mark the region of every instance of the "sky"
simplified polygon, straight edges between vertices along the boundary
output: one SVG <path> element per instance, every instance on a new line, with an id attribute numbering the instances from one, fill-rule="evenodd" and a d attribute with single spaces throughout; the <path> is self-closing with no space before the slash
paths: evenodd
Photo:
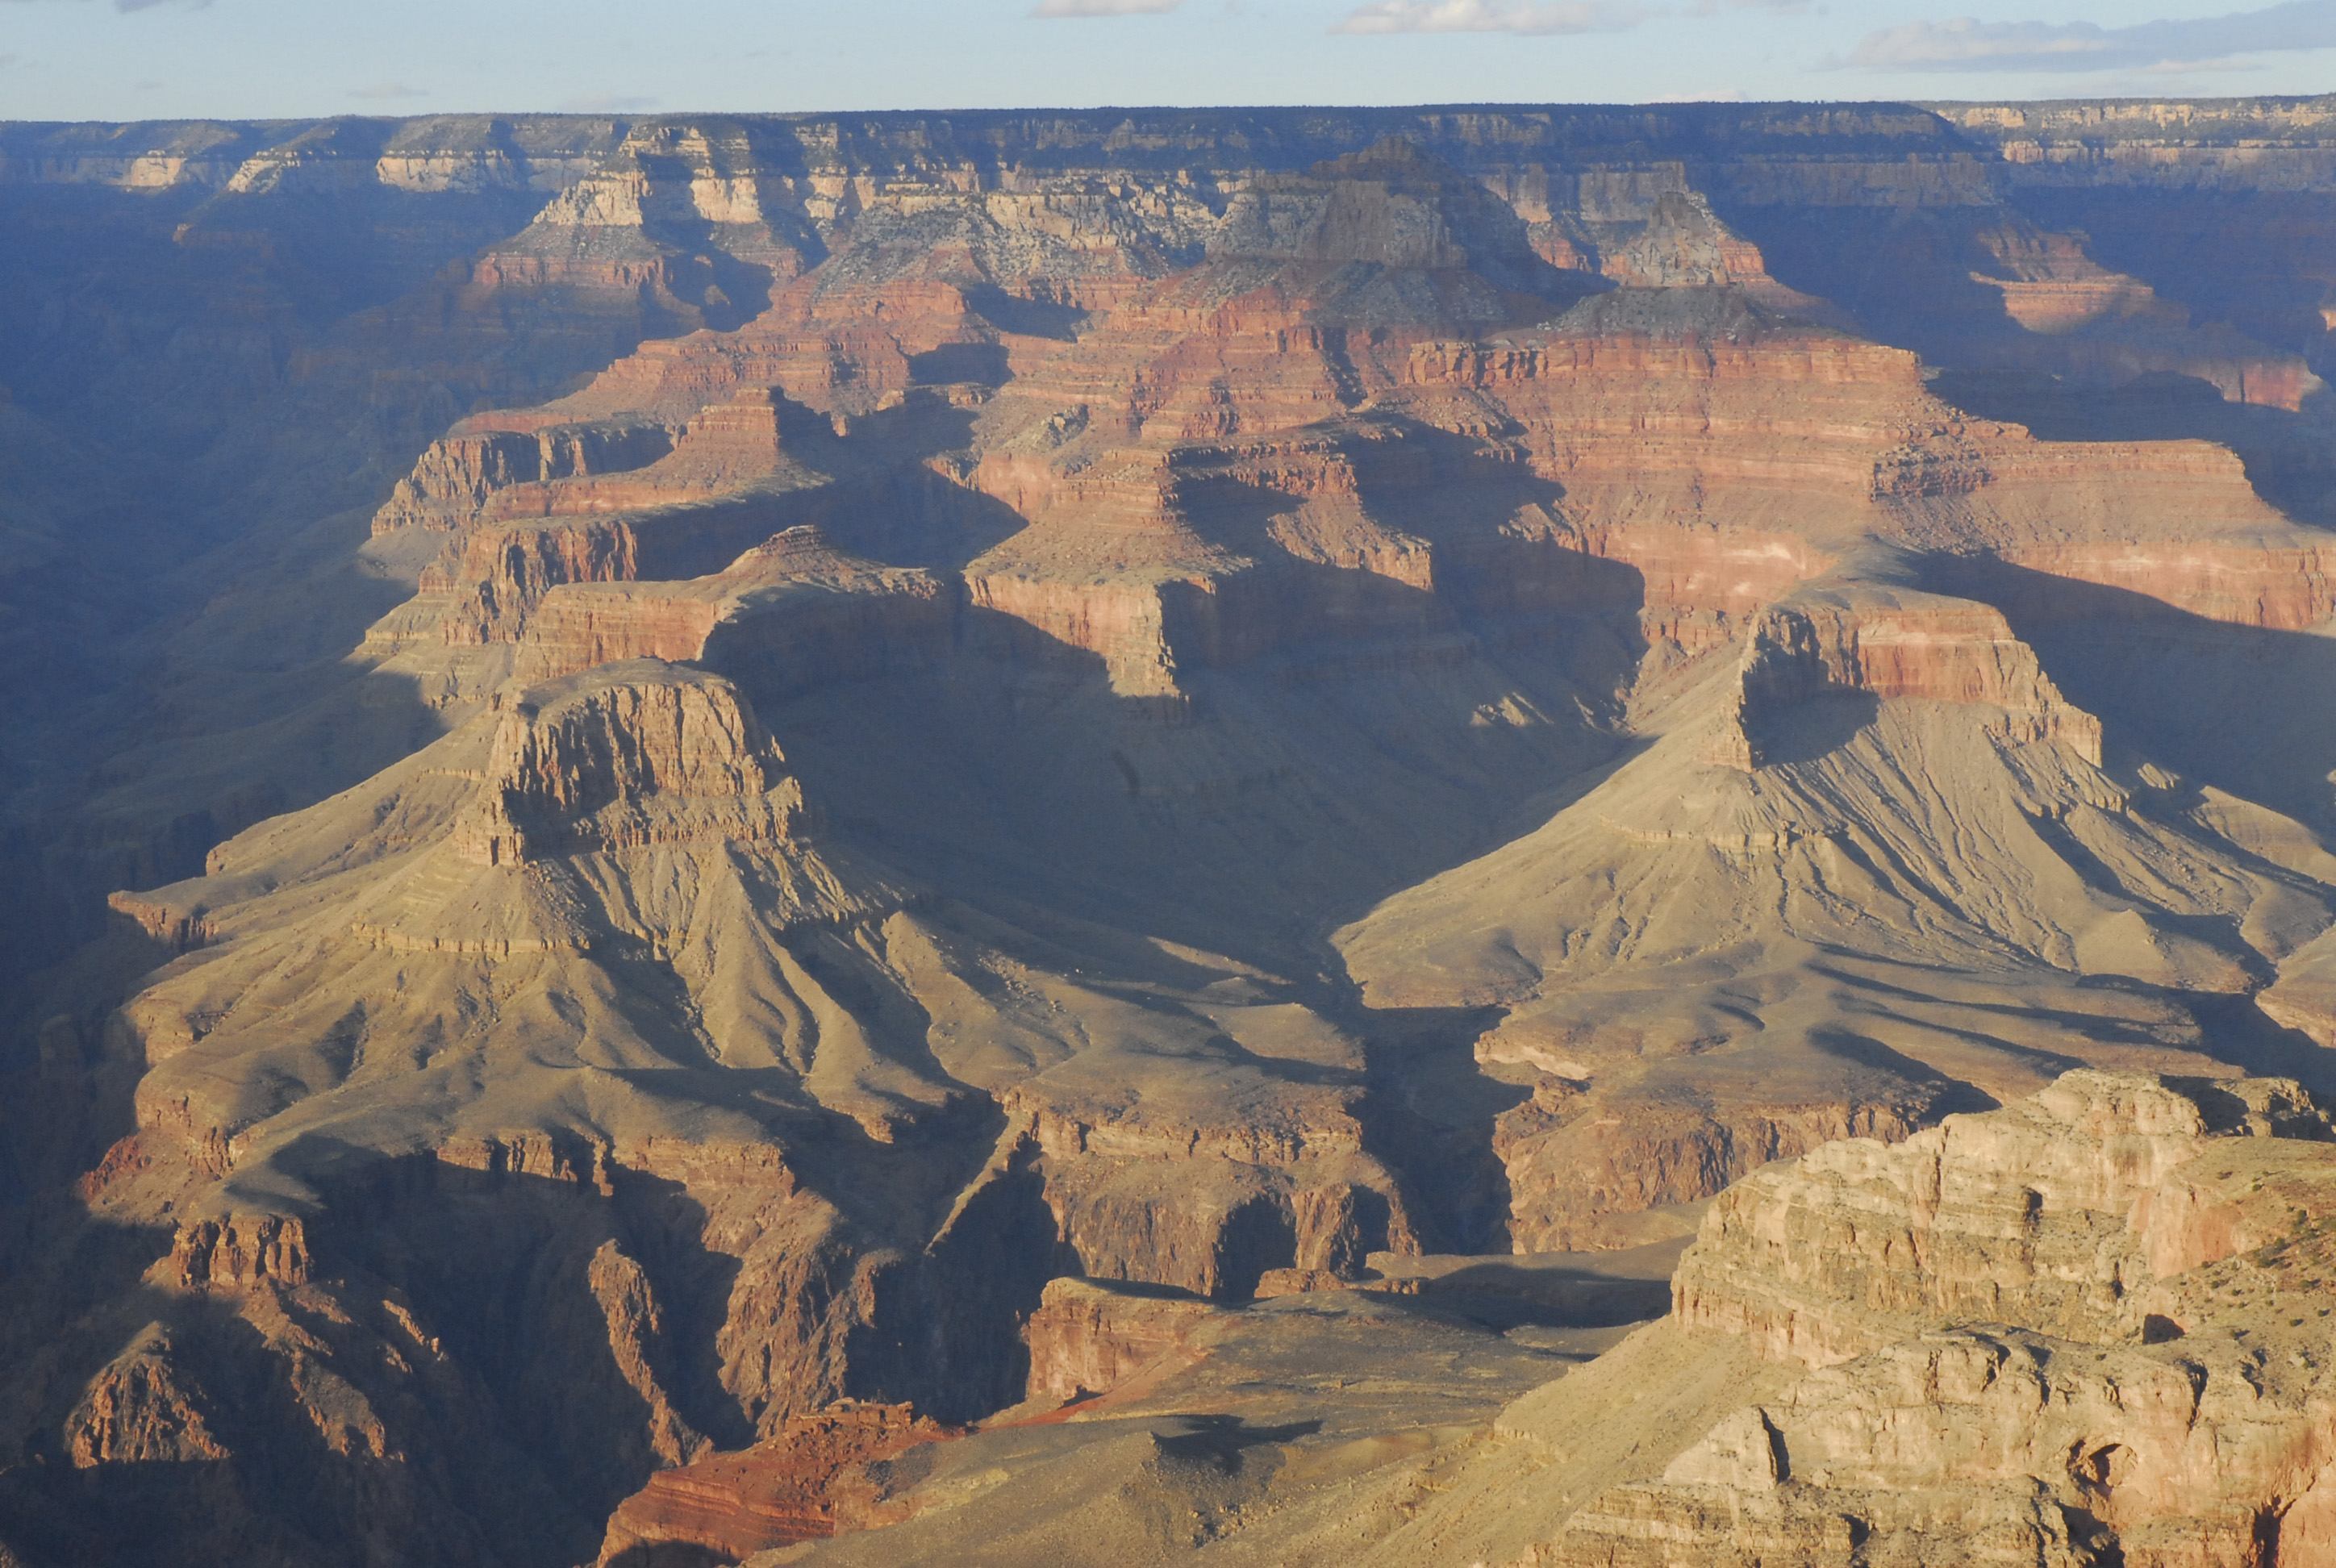
<path id="1" fill-rule="evenodd" d="M 0 0 L 0 119 L 240 118 L 558 110 L 631 113 L 1195 104 L 1649 102 L 1706 99 L 1970 99 L 2336 92 L 2336 0 L 2291 0 L 2233 9 L 2230 0 L 2030 0 L 2017 9 L 1958 10 L 1958 0 Z"/>

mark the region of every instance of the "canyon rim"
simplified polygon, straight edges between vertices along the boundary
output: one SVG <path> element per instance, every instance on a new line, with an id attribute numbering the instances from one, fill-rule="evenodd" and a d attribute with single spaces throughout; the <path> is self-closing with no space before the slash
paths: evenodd
<path id="1" fill-rule="evenodd" d="M 2336 1563 L 2336 98 L 532 116 L 0 124 L 0 1564 L 1246 1563 L 2216 1566 Z"/>

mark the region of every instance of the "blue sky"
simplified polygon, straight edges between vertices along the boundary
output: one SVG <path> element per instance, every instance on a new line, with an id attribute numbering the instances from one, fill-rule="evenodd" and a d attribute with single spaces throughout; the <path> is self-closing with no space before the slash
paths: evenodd
<path id="1" fill-rule="evenodd" d="M 0 0 L 0 119 L 104 119 L 410 114 L 448 110 L 757 111 L 1124 104 L 1645 101 L 1686 98 L 1977 98 L 2306 93 L 2336 90 L 2336 0 L 2232 6 L 2231 0 L 2033 0 L 2018 11 L 1966 0 Z"/>

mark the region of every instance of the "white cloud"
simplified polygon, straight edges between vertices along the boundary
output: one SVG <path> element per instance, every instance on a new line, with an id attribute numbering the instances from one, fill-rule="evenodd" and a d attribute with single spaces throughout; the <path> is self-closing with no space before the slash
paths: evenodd
<path id="1" fill-rule="evenodd" d="M 2153 20 L 2117 27 L 2089 23 L 1984 22 L 1970 16 L 1942 22 L 1917 22 L 1869 33 L 1839 64 L 1883 71 L 1982 71 L 2071 73 L 2128 70 L 2150 71 L 2224 62 L 2243 54 L 2336 48 L 2336 0 L 2291 0 L 2262 9 L 2197 18 Z"/>
<path id="2" fill-rule="evenodd" d="M 1163 14 L 1177 9 L 1183 0 L 1040 0 L 1029 15 L 1036 17 L 1051 18 L 1101 17 Z"/>
<path id="3" fill-rule="evenodd" d="M 349 95 L 355 98 L 367 100 L 384 100 L 409 99 L 427 96 L 425 91 L 402 83 L 378 83 L 353 89 Z"/>
<path id="4" fill-rule="evenodd" d="M 1640 5 L 1600 0 L 1368 0 L 1332 30 L 1342 34 L 1492 33 L 1551 35 L 1625 31 L 1638 25 L 1654 13 Z"/>

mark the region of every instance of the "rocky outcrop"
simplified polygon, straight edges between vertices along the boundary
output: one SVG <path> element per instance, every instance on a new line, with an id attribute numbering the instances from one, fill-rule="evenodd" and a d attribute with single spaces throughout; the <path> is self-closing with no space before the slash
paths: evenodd
<path id="1" fill-rule="evenodd" d="M 1674 1284 L 1680 1321 L 1745 1337 L 1770 1354 L 1826 1366 L 1877 1349 L 1937 1321 L 2008 1322 L 2070 1339 L 2140 1339 L 2149 1310 L 2151 1283 L 2273 1241 L 2276 1232 L 2251 1232 L 2244 1210 L 2174 1176 L 2219 1137 L 2329 1138 L 2327 1119 L 2292 1083 L 2267 1079 L 2187 1090 L 2148 1080 L 2085 1071 L 2066 1076 L 2031 1100 L 1984 1116 L 1954 1116 L 1891 1149 L 1867 1140 L 1847 1140 L 1813 1152 L 1792 1167 L 1750 1177 L 1718 1200 Z M 2253 1222 L 2277 1224 L 2283 1216 L 2265 1204 Z"/>
<path id="2" fill-rule="evenodd" d="M 688 1556 L 696 1562 L 736 1563 L 758 1552 L 876 1524 L 885 1464 L 917 1446 L 948 1438 L 949 1430 L 900 1406 L 845 1402 L 814 1414 L 792 1418 L 757 1446 L 659 1472 L 611 1514 L 598 1561 L 605 1568 Z"/>
<path id="3" fill-rule="evenodd" d="M 162 1267 L 170 1283 L 178 1289 L 248 1290 L 266 1284 L 291 1286 L 307 1282 L 313 1270 L 302 1221 L 296 1217 L 265 1213 L 248 1213 L 181 1222 L 174 1238 L 170 1256 Z"/>
<path id="4" fill-rule="evenodd" d="M 1791 1159 L 1843 1138 L 1903 1139 L 1929 1118 L 1936 1096 L 1911 1093 L 1901 1104 L 1747 1102 L 1722 1106 L 1643 1100 L 1601 1105 L 1552 1079 L 1538 1086 L 1533 1097 L 1500 1116 L 1491 1144 L 1501 1162 L 1509 1193 L 1507 1232 L 1518 1251 L 1586 1250 L 1629 1244 L 1650 1212 L 1699 1203 L 1774 1161 Z"/>
<path id="5" fill-rule="evenodd" d="M 678 582 L 563 586 L 546 593 L 517 652 L 517 678 L 532 682 L 556 679 L 603 664 L 641 657 L 706 663 L 771 698 L 936 663 L 956 641 L 958 602 L 952 586 L 935 573 L 881 568 L 835 549 L 816 526 L 802 525 L 779 532 L 714 576 Z"/>
<path id="6" fill-rule="evenodd" d="M 227 1459 L 229 1454 L 213 1433 L 202 1390 L 190 1385 L 176 1360 L 169 1330 L 159 1322 L 147 1328 L 89 1384 L 65 1425 L 65 1448 L 72 1464 L 83 1469 L 109 1465 L 197 1463 Z"/>
<path id="7" fill-rule="evenodd" d="M 466 537 L 458 554 L 433 563 L 422 576 L 422 589 L 446 601 L 437 627 L 443 640 L 456 646 L 514 641 L 533 608 L 551 588 L 569 583 L 630 580 L 640 576 L 638 530 L 622 517 L 576 522 L 513 526 L 476 531 Z"/>
<path id="8" fill-rule="evenodd" d="M 673 450 L 673 433 L 661 424 L 571 424 L 517 429 L 458 428 L 428 447 L 375 517 L 372 527 L 376 535 L 405 528 L 460 531 L 484 519 L 498 498 L 515 488 L 647 466 Z"/>
<path id="9" fill-rule="evenodd" d="M 215 934 L 199 912 L 151 901 L 125 890 L 108 895 L 108 907 L 132 920 L 141 930 L 171 952 L 181 952 L 201 945 Z"/>
<path id="10" fill-rule="evenodd" d="M 1372 1251 L 1416 1252 L 1421 1243 L 1389 1174 L 1366 1153 L 1350 1100 L 1330 1093 L 1282 1096 L 1264 1114 L 1207 1114 L 1199 1105 L 1112 1112 L 1043 1088 L 1017 1086 L 1002 1096 L 1008 1113 L 1023 1124 L 1061 1243 L 1090 1280 L 1166 1287 L 1203 1299 L 1246 1300 L 1270 1270 L 1298 1268 L 1352 1276 Z"/>
<path id="11" fill-rule="evenodd" d="M 2327 1549 L 2331 1510 L 2321 1478 L 2336 1398 L 2312 1344 L 2322 1329 L 2309 1304 L 2322 1249 L 2310 1199 L 2336 1179 L 2328 1118 L 2293 1084 L 2274 1079 L 2198 1083 L 2078 1071 L 2029 1100 L 1985 1115 L 1953 1117 L 1893 1148 L 1853 1139 L 1747 1178 L 1717 1202 L 1674 1281 L 1678 1325 L 1750 1345 L 1762 1359 L 1815 1368 L 1774 1396 L 1728 1412 L 1648 1475 L 1591 1496 L 1532 1553 L 1536 1563 L 1686 1563 L 1716 1550 L 1843 1564 L 1891 1557 L 1980 1562 L 2310 1563 Z"/>
<path id="12" fill-rule="evenodd" d="M 668 674 L 662 665 L 632 664 L 594 678 L 535 688 L 504 711 L 486 758 L 486 784 L 455 834 L 457 852 L 483 866 L 518 864 L 555 854 L 638 847 L 690 834 L 751 842 L 785 839 L 801 798 L 785 777 L 776 748 L 727 685 Z"/>
<path id="13" fill-rule="evenodd" d="M 1660 1482 L 1607 1493 L 1583 1511 L 1542 1559 L 1557 1563 L 1685 1564 L 1700 1547 L 1822 1564 L 1872 1560 L 1871 1553 L 2010 1564 L 2311 1563 L 2328 1548 L 2330 1505 L 2316 1483 L 2326 1413 L 2253 1388 L 2244 1357 L 2175 1366 L 2136 1351 L 2078 1350 L 2066 1341 L 2012 1333 L 1932 1335 L 1887 1349 L 1848 1370 L 1813 1375 L 1783 1399 L 1737 1417 L 1671 1463 Z"/>
<path id="14" fill-rule="evenodd" d="M 1911 594 L 1832 602 L 1815 597 L 1768 609 L 1756 618 L 1747 632 L 1739 674 L 1741 689 L 1733 723 L 1718 747 L 1718 757 L 1749 772 L 1763 761 L 1762 733 L 1779 713 L 1828 692 L 1864 694 L 1880 699 L 1976 704 L 2004 710 L 1999 732 L 2009 744 L 2044 742 L 2061 745 L 2097 766 L 2101 761 L 2100 721 L 2070 704 L 2042 669 L 2035 651 L 2015 635 L 2001 612 L 1990 606 Z"/>
<path id="15" fill-rule="evenodd" d="M 1065 1278 L 1050 1281 L 1025 1331 L 1031 1359 L 1027 1398 L 1033 1403 L 1066 1403 L 1104 1394 L 1155 1367 L 1188 1353 L 1191 1330 L 1217 1310 L 1203 1300 L 1180 1295 L 1144 1292 L 1106 1283 Z"/>
<path id="16" fill-rule="evenodd" d="M 436 608 L 436 640 L 453 648 L 479 648 L 521 640 L 545 599 L 556 589 L 575 585 L 670 580 L 715 573 L 751 545 L 847 507 L 849 502 L 802 472 L 779 473 L 752 459 L 738 470 L 703 451 L 678 451 L 639 472 L 615 480 L 584 479 L 513 488 L 497 497 L 494 520 L 472 530 L 423 570 L 423 596 Z M 397 630 L 383 640 L 392 649 L 412 636 Z"/>
<path id="17" fill-rule="evenodd" d="M 785 477 L 793 464 L 782 444 L 780 395 L 766 388 L 748 388 L 699 410 L 668 438 L 666 449 L 637 466 L 607 465 L 596 472 L 578 466 L 563 472 L 546 463 L 544 476 L 532 481 L 518 480 L 496 488 L 479 508 L 477 521 L 489 522 L 628 511 L 687 505 Z"/>

